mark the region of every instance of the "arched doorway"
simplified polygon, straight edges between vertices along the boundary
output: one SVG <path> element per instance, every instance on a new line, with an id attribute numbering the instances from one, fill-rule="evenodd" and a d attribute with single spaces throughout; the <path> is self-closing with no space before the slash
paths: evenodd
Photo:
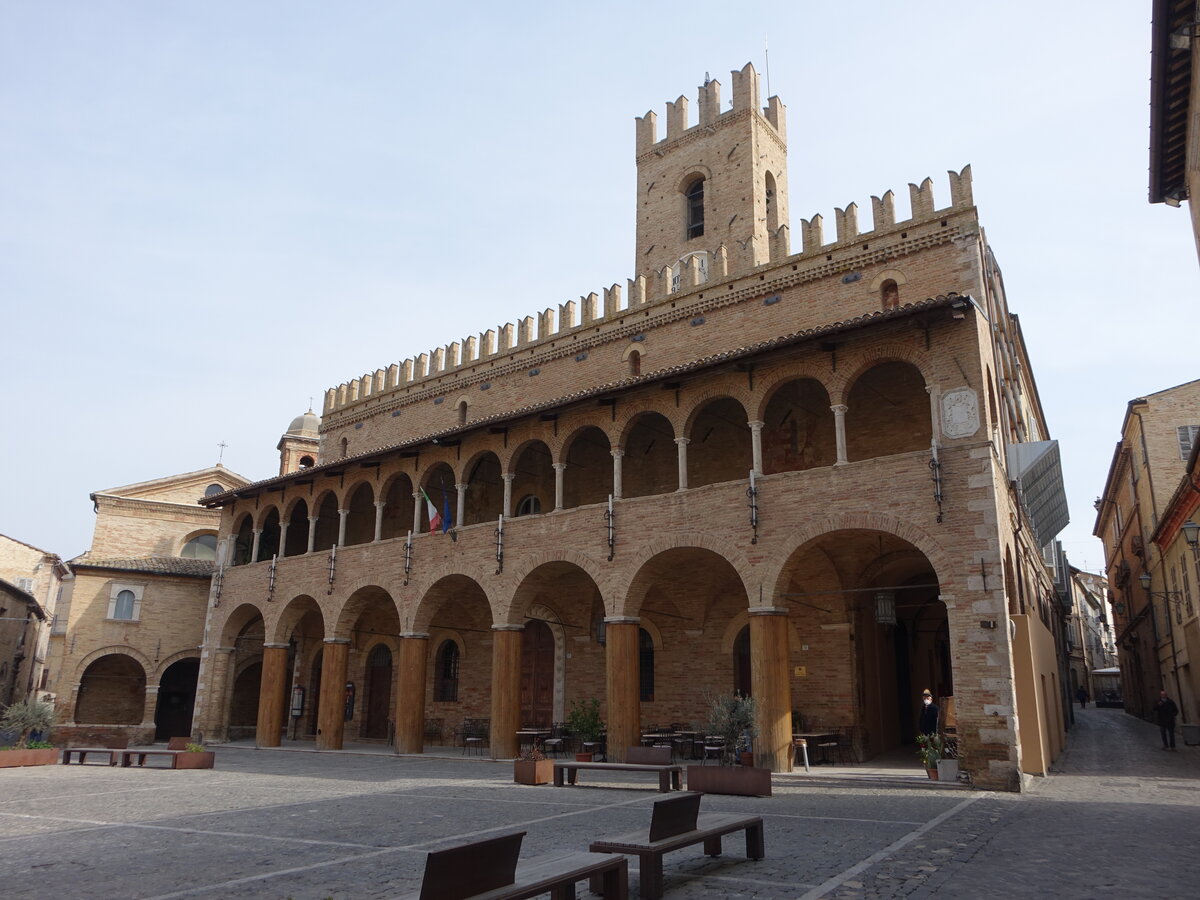
<path id="1" fill-rule="evenodd" d="M 141 723 L 144 715 L 146 678 L 142 665 L 131 657 L 120 653 L 114 653 L 102 657 L 89 665 L 80 680 L 75 720 L 79 724 L 103 724 L 128 725 Z"/>
<path id="2" fill-rule="evenodd" d="M 187 658 L 175 662 L 164 671 L 160 679 L 155 715 L 155 740 L 167 740 L 172 737 L 191 736 L 191 727 L 199 669 L 199 658 Z"/>
<path id="3" fill-rule="evenodd" d="M 549 727 L 552 722 L 554 703 L 554 639 L 549 627 L 541 620 L 529 620 L 522 633 L 521 678 L 521 723 L 539 728 Z"/>
<path id="4" fill-rule="evenodd" d="M 362 737 L 372 739 L 386 739 L 391 736 L 389 732 L 393 666 L 392 653 L 385 644 L 377 644 L 368 655 L 366 670 L 366 688 L 367 692 L 365 718 L 362 731 Z"/>

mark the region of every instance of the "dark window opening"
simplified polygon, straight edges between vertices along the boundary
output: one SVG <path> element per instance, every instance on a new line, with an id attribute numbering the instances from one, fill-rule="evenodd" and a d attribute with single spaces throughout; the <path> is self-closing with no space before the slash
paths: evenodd
<path id="1" fill-rule="evenodd" d="M 648 632 L 644 629 L 639 628 L 639 680 L 640 700 L 650 702 L 654 701 L 654 647 L 653 640 Z"/>
<path id="2" fill-rule="evenodd" d="M 457 702 L 459 666 L 459 650 L 457 644 L 453 641 L 447 640 L 442 643 L 438 650 L 436 662 L 436 678 L 434 692 L 434 700 L 440 702 Z"/>
<path id="3" fill-rule="evenodd" d="M 686 219 L 687 229 L 686 234 L 687 240 L 704 235 L 704 177 L 699 177 L 685 190 L 686 206 Z"/>
<path id="4" fill-rule="evenodd" d="M 308 455 L 304 455 L 306 456 L 302 456 L 299 462 L 301 468 L 306 468 L 311 467 L 315 465 L 315 461 L 313 457 Z"/>
<path id="5" fill-rule="evenodd" d="M 883 282 L 881 286 L 881 305 L 884 310 L 896 308 L 900 305 L 899 292 L 898 286 L 896 280 L 888 279 Z"/>
<path id="6" fill-rule="evenodd" d="M 639 351 L 635 350 L 630 352 L 628 359 L 628 365 L 629 369 L 628 374 L 631 376 L 640 376 L 641 372 L 641 355 Z"/>

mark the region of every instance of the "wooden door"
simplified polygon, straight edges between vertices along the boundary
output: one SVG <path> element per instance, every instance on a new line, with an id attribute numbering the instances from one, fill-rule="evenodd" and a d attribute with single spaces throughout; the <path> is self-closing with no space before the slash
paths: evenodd
<path id="1" fill-rule="evenodd" d="M 552 722 L 553 706 L 555 649 L 553 636 L 549 628 L 543 621 L 531 620 L 526 626 L 522 634 L 521 691 L 521 724 L 544 728 L 549 728 Z"/>
<path id="2" fill-rule="evenodd" d="M 379 644 L 372 650 L 367 661 L 366 680 L 367 692 L 365 718 L 361 735 L 366 738 L 385 739 L 389 736 L 388 729 L 391 704 L 392 668 L 392 654 L 385 645 Z"/>

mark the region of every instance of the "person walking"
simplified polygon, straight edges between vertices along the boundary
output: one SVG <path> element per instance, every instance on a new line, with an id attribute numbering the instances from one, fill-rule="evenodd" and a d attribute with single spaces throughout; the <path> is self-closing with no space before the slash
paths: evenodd
<path id="1" fill-rule="evenodd" d="M 1178 713 L 1178 708 L 1165 690 L 1161 690 L 1159 699 L 1155 704 L 1153 708 L 1160 731 L 1163 744 L 1163 750 L 1176 750 L 1175 741 L 1175 720 Z"/>
<path id="2" fill-rule="evenodd" d="M 1080 685 L 1076 693 L 1076 696 L 1081 708 L 1086 708 L 1086 704 L 1089 697 L 1087 690 L 1084 686 Z"/>
<path id="3" fill-rule="evenodd" d="M 922 696 L 923 707 L 920 713 L 919 728 L 920 733 L 929 735 L 937 733 L 940 711 L 938 706 L 934 704 L 930 690 L 925 689 Z"/>

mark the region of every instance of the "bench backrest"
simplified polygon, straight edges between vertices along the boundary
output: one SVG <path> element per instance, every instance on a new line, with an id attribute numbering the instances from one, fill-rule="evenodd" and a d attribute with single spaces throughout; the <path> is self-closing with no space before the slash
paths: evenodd
<path id="1" fill-rule="evenodd" d="M 626 755 L 626 762 L 633 764 L 671 765 L 671 747 L 628 747 Z"/>
<path id="2" fill-rule="evenodd" d="M 650 829 L 649 840 L 653 842 L 695 830 L 702 796 L 701 792 L 682 792 L 678 796 L 654 802 Z"/>
<path id="3" fill-rule="evenodd" d="M 523 831 L 430 853 L 427 857 L 419 900 L 460 900 L 514 883 L 517 864 L 523 838 L 527 832 Z"/>

